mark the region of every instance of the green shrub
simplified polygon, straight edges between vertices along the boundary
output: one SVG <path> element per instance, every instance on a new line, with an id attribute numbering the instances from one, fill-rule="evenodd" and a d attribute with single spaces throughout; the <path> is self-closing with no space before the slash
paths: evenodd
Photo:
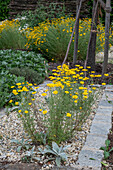
<path id="1" fill-rule="evenodd" d="M 66 18 L 62 17 L 59 19 L 54 19 L 51 21 L 40 23 L 41 24 L 33 29 L 28 28 L 27 33 L 26 31 L 26 36 L 28 40 L 27 44 L 26 44 L 28 48 L 32 48 L 33 50 L 39 52 L 40 50 L 42 54 L 48 59 L 53 59 L 63 61 L 65 56 L 70 38 L 72 33 L 75 20 L 74 18 L 70 18 L 64 19 Z M 87 52 L 87 50 L 90 34 L 91 23 L 91 19 L 83 19 L 85 20 L 80 20 L 79 34 L 78 47 L 78 59 L 80 59 L 85 60 Z M 100 23 L 97 27 L 98 34 L 97 35 L 97 42 L 96 51 L 98 52 L 103 51 L 105 42 L 105 27 L 101 24 Z M 73 37 L 68 56 L 68 61 L 72 61 L 74 48 L 74 37 Z M 110 36 L 110 39 L 112 39 L 113 33 L 113 31 Z"/>
<path id="2" fill-rule="evenodd" d="M 6 1 L 2 0 L 0 2 L 0 21 L 4 20 L 4 19 L 8 18 L 8 13 L 9 11 L 8 6 L 11 0 L 4 0 Z"/>
<path id="3" fill-rule="evenodd" d="M 43 82 L 44 80 L 44 76 L 43 78 L 41 74 L 40 76 L 40 73 L 36 72 L 38 71 L 35 71 L 32 69 L 28 67 L 18 68 L 19 67 L 14 67 L 15 68 L 11 68 L 9 71 L 10 73 L 16 75 L 17 77 L 21 76 L 24 77 L 26 81 L 33 83 L 39 84 Z"/>

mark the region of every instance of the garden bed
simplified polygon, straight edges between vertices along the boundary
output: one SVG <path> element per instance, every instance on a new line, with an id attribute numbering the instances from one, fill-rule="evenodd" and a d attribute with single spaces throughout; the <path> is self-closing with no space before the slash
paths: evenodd
<path id="1" fill-rule="evenodd" d="M 24 131 L 22 123 L 20 119 L 18 118 L 17 113 L 15 111 L 6 116 L 6 114 L 1 117 L 0 125 L 1 133 L 0 145 L 2 146 L 0 153 L 1 162 L 2 164 L 9 163 L 13 163 L 22 162 L 22 158 L 23 158 L 27 155 L 27 154 L 26 150 L 23 150 L 18 153 L 17 150 L 17 145 L 16 145 L 13 143 L 11 143 L 11 139 L 18 139 L 18 141 L 21 141 L 23 137 L 25 141 L 29 139 L 29 138 L 26 132 Z M 86 121 L 82 126 L 81 129 L 75 131 L 74 134 L 73 138 L 72 138 L 65 142 L 61 142 L 63 146 L 67 145 L 71 145 L 70 146 L 67 151 L 67 153 L 71 156 L 68 158 L 68 162 L 64 162 L 64 165 L 67 166 L 74 166 L 77 159 L 79 153 L 83 146 L 85 142 L 86 137 L 90 130 L 90 127 L 96 112 L 97 106 L 98 108 L 98 103 L 100 99 L 102 94 L 103 94 L 103 90 L 101 90 L 101 92 L 97 101 L 95 105 L 93 105 L 93 111 L 90 115 Z M 35 149 L 35 153 L 37 157 L 42 158 L 40 159 L 42 160 L 38 161 L 40 166 L 46 169 L 48 168 L 46 167 L 52 168 L 55 164 L 55 162 L 53 161 L 45 163 L 45 159 L 47 159 L 47 156 L 42 155 L 38 155 L 38 149 L 39 147 L 43 149 L 44 149 L 44 146 L 42 145 L 36 145 Z M 45 85 L 44 83 L 44 88 L 43 85 L 41 85 L 41 89 L 39 93 L 39 95 L 36 100 L 38 99 L 39 101 L 39 98 L 44 91 L 45 91 L 47 87 L 45 89 Z M 43 98 L 40 98 L 40 100 L 43 100 Z M 24 162 L 25 160 L 23 159 L 23 161 Z M 42 115 L 37 115 L 40 116 Z"/>

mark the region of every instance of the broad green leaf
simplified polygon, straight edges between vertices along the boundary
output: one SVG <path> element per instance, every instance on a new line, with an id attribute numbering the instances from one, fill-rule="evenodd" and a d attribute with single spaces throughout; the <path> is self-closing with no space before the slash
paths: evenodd
<path id="1" fill-rule="evenodd" d="M 104 157 L 106 160 L 109 156 L 110 155 L 109 152 L 104 151 Z"/>
<path id="2" fill-rule="evenodd" d="M 106 148 L 105 147 L 101 147 L 100 150 L 104 150 L 105 152 Z"/>

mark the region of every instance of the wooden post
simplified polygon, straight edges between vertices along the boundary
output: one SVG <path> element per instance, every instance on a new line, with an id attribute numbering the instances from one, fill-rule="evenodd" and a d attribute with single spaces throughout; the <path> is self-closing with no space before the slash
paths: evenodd
<path id="1" fill-rule="evenodd" d="M 79 17 L 78 17 L 76 25 L 75 34 L 74 47 L 73 61 L 73 65 L 77 64 L 76 63 L 77 58 L 78 46 L 79 30 Z M 79 0 L 77 0 L 76 3 L 76 17 L 77 19 L 77 15 L 79 6 Z"/>
<path id="2" fill-rule="evenodd" d="M 88 45 L 86 60 L 84 66 L 85 69 L 88 62 L 89 67 L 90 65 L 92 69 L 95 70 L 95 58 L 96 44 L 96 37 L 97 31 L 96 33 L 97 29 L 97 19 L 98 15 L 97 13 L 98 5 L 98 1 L 94 0 L 93 3 L 92 18 L 92 23 L 91 28 L 90 37 Z"/>
<path id="3" fill-rule="evenodd" d="M 109 43 L 109 33 L 110 19 L 111 5 L 111 0 L 106 0 L 106 5 L 105 12 L 106 10 L 105 23 L 105 40 L 104 55 L 104 60 L 102 72 L 102 74 L 103 76 L 106 71 L 107 71 L 108 57 Z"/>

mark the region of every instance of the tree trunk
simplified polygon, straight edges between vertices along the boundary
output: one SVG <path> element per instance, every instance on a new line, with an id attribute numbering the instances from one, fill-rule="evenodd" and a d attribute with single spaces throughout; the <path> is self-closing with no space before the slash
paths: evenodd
<path id="1" fill-rule="evenodd" d="M 104 74 L 107 70 L 108 57 L 109 43 L 109 33 L 110 19 L 111 5 L 111 0 L 106 0 L 106 8 L 104 9 L 106 9 L 105 24 L 105 40 L 104 55 L 104 60 L 102 72 L 102 75 L 104 75 Z"/>

